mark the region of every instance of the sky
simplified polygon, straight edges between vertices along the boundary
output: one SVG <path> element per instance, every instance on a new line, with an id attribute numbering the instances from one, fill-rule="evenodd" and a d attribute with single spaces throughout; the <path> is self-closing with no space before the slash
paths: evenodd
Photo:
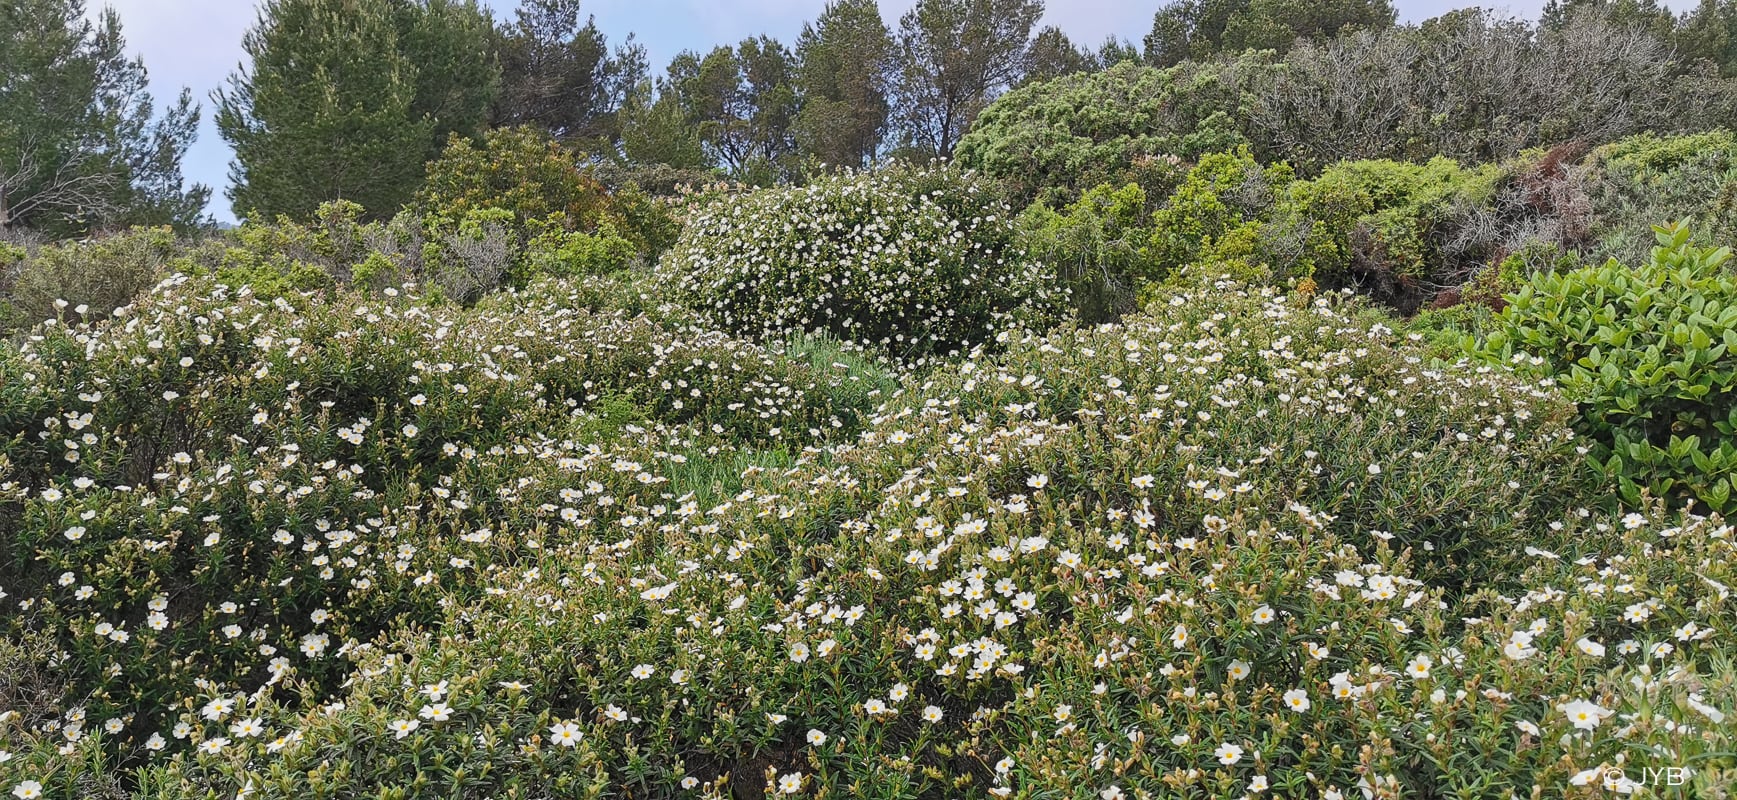
<path id="1" fill-rule="evenodd" d="M 210 96 L 242 62 L 241 38 L 257 18 L 253 0 L 89 0 L 89 14 L 107 5 L 118 11 L 130 50 L 144 59 L 155 101 L 161 106 L 175 99 L 182 87 L 191 88 L 202 109 L 200 136 L 183 161 L 187 180 L 214 188 L 209 212 L 220 221 L 234 221 L 225 190 L 231 154 L 213 124 L 214 108 Z M 827 0 L 590 0 L 583 5 L 614 45 L 631 33 L 645 46 L 654 75 L 683 49 L 702 50 L 765 33 L 792 45 L 804 22 L 816 18 Z M 1042 24 L 1059 26 L 1077 43 L 1097 44 L 1112 34 L 1137 42 L 1150 30 L 1152 16 L 1164 0 L 1050 0 Z M 1465 0 L 1395 0 L 1402 23 L 1425 20 L 1456 7 L 1474 4 Z M 885 18 L 891 27 L 917 0 L 879 0 Z M 1519 16 L 1535 17 L 1544 0 L 1517 0 L 1497 5 Z M 499 18 L 511 18 L 517 0 L 484 0 Z"/>

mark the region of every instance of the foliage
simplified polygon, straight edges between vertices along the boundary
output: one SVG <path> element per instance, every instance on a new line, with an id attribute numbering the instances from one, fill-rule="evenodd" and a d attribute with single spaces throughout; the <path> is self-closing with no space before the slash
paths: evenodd
<path id="1" fill-rule="evenodd" d="M 1297 180 L 1287 164 L 1263 165 L 1246 150 L 1203 157 L 1152 219 L 1151 278 L 1158 279 L 1193 268 L 1213 279 L 1226 272 L 1248 279 L 1285 281 L 1306 278 L 1327 289 L 1350 288 L 1409 315 L 1433 299 L 1462 298 L 1461 285 L 1515 255 L 1536 259 L 1535 268 L 1551 263 L 1562 247 L 1579 244 L 1573 197 L 1558 198 L 1559 172 L 1548 157 L 1503 165 L 1467 167 L 1441 157 L 1422 164 L 1379 160 L 1341 162 L 1310 180 Z"/>
<path id="2" fill-rule="evenodd" d="M 1617 483 L 1625 500 L 1633 503 L 1642 493 L 1692 499 L 1717 511 L 1730 510 L 1737 490 L 1737 337 L 1737 280 L 1728 267 L 1730 249 L 1695 246 L 1686 225 L 1658 228 L 1658 245 L 1644 264 L 1630 268 L 1617 262 L 1556 274 L 1540 274 L 1513 295 L 1485 338 L 1467 342 L 1472 353 L 1537 369 L 1555 378 L 1581 405 L 1577 425 L 1594 445 L 1590 460 Z"/>
<path id="3" fill-rule="evenodd" d="M 1272 216 L 1295 176 L 1287 165 L 1262 166 L 1245 146 L 1232 153 L 1216 153 L 1202 157 L 1164 204 L 1153 214 L 1149 250 L 1155 272 L 1147 277 L 1154 280 L 1176 273 L 1193 263 L 1211 264 L 1215 270 L 1226 266 L 1245 279 L 1265 274 L 1269 267 L 1260 233 L 1262 220 Z M 1307 276 L 1306 268 L 1298 273 Z"/>
<path id="4" fill-rule="evenodd" d="M 199 225 L 209 189 L 201 185 L 184 186 L 180 162 L 195 136 L 200 112 L 186 89 L 159 117 L 148 92 L 144 63 L 128 56 L 117 13 L 111 8 L 89 16 L 84 0 L 16 0 L 0 16 L 0 134 L 0 230 L 31 229 L 56 237 L 142 225 L 174 225 L 184 230 Z"/>
<path id="5" fill-rule="evenodd" d="M 358 203 L 373 217 L 388 217 L 409 200 L 422 179 L 424 163 L 435 157 L 451 135 L 477 136 L 499 85 L 499 68 L 488 54 L 492 23 L 472 0 L 271 0 L 243 41 L 250 63 L 218 93 L 220 134 L 235 149 L 230 197 L 238 216 L 246 218 L 306 217 L 322 202 L 344 199 Z"/>
<path id="6" fill-rule="evenodd" d="M 596 521 L 571 535 L 548 534 L 517 563 L 489 551 L 474 556 L 486 593 L 451 608 L 435 629 L 407 630 L 350 651 L 354 682 L 322 704 L 299 704 L 293 690 L 217 687 L 183 709 L 188 739 L 140 777 L 147 797 L 195 797 L 252 783 L 262 795 L 384 793 L 621 796 L 844 793 L 880 798 L 1028 793 L 1236 795 L 1254 786 L 1284 796 L 1355 794 L 1360 780 L 1397 794 L 1597 796 L 1569 782 L 1643 741 L 1657 757 L 1725 768 L 1730 735 L 1713 717 L 1737 702 L 1722 650 L 1730 631 L 1731 529 L 1720 521 L 1574 511 L 1580 487 L 1548 472 L 1574 463 L 1562 402 L 1496 372 L 1419 365 L 1393 334 L 1335 303 L 1208 288 L 1180 294 L 1120 329 L 1068 330 L 1018 343 L 1002 358 L 948 367 L 931 386 L 892 401 L 853 445 L 772 469 L 751 460 L 729 502 L 687 503 L 657 479 L 686 469 L 669 454 L 631 458 L 650 481 L 614 471 L 615 444 L 550 486 L 602 486 L 576 505 L 553 501 L 544 513 L 553 532 L 563 504 Z M 1447 593 L 1424 577 L 1442 568 L 1483 576 L 1477 593 Z M 662 506 L 657 526 L 621 526 Z"/>
<path id="7" fill-rule="evenodd" d="M 1131 183 L 1119 188 L 1106 184 L 1087 192 L 1080 200 L 1059 212 L 1044 204 L 1034 204 L 1019 217 L 1025 249 L 1036 258 L 1053 267 L 1072 298 L 1078 318 L 1089 323 L 1111 321 L 1132 310 L 1136 291 L 1141 281 L 1152 279 L 1155 271 L 1149 261 L 1147 246 L 1151 234 L 1147 195 L 1139 185 Z"/>
<path id="8" fill-rule="evenodd" d="M 1257 55 L 1234 63 L 1183 66 L 1163 71 L 1125 61 L 1100 72 L 1080 73 L 1016 89 L 986 108 L 960 143 L 956 156 L 961 164 L 1009 183 L 1016 198 L 1066 204 L 1094 185 L 1137 181 L 1157 199 L 1169 193 L 1179 175 L 1179 159 L 1193 160 L 1205 154 L 1229 150 L 1246 141 L 1234 119 L 1251 80 L 1270 66 Z"/>
<path id="9" fill-rule="evenodd" d="M 738 179 L 754 185 L 771 185 L 796 174 L 795 153 L 795 131 L 798 100 L 794 84 L 796 66 L 793 54 L 774 38 L 763 36 L 743 40 L 737 47 L 719 46 L 704 56 L 686 50 L 673 60 L 660 87 L 660 105 L 666 95 L 680 111 L 680 127 L 690 131 L 704 149 L 706 163 L 726 170 Z M 651 106 L 654 121 L 658 107 Z"/>
<path id="10" fill-rule="evenodd" d="M 916 361 L 988 343 L 1020 317 L 1041 318 L 1063 301 L 1048 269 L 1019 250 L 1013 212 L 979 179 L 947 170 L 895 166 L 871 173 L 846 172 L 823 177 L 802 188 L 764 190 L 702 206 L 688 217 L 681 239 L 659 267 L 674 293 L 717 328 L 772 341 L 793 333 L 824 332 L 846 342 L 882 349 L 900 360 Z"/>
<path id="11" fill-rule="evenodd" d="M 1022 76 L 1031 32 L 1043 10 L 1042 0 L 920 0 L 900 18 L 896 44 L 899 65 L 895 77 L 896 123 L 904 150 L 918 159 L 950 158 L 974 119 L 999 93 L 1017 84 Z"/>
<path id="12" fill-rule="evenodd" d="M 593 230 L 613 217 L 608 191 L 576 155 L 536 128 L 522 126 L 490 130 L 479 144 L 457 136 L 448 143 L 440 158 L 428 164 L 428 179 L 416 195 L 415 206 L 424 213 L 437 218 L 456 221 L 469 212 L 490 208 L 508 211 L 519 224 L 560 214 L 578 229 Z"/>
<path id="13" fill-rule="evenodd" d="M 829 166 L 853 168 L 867 167 L 877 154 L 886 133 L 889 118 L 893 39 L 874 0 L 837 0 L 828 3 L 814 23 L 806 23 L 796 45 L 796 87 L 801 103 L 795 125 L 795 137 L 802 152 Z"/>
<path id="14" fill-rule="evenodd" d="M 5 317 L 0 319 L 0 334 L 25 329 L 49 319 L 103 320 L 164 277 L 164 270 L 178 254 L 177 238 L 169 228 L 136 228 L 124 233 L 85 241 L 70 241 L 39 248 L 27 255 L 20 250 L 16 264 L 7 268 L 13 275 L 3 295 Z"/>
<path id="15" fill-rule="evenodd" d="M 496 33 L 502 85 L 490 113 L 490 128 L 534 125 L 559 140 L 595 149 L 613 145 L 620 138 L 620 124 L 617 114 L 630 89 L 643 79 L 646 70 L 644 49 L 630 40 L 611 56 L 605 36 L 590 18 L 581 25 L 581 0 L 529 0 L 518 5 L 512 25 L 502 25 Z"/>
<path id="16" fill-rule="evenodd" d="M 8 467 L 0 497 L 9 543 L 0 559 L 0 585 L 24 603 L 3 621 L 7 637 L 48 636 L 71 660 L 55 672 L 81 707 L 56 709 L 58 726 L 117 719 L 103 746 L 126 758 L 145 755 L 153 732 L 169 739 L 171 715 L 207 688 L 259 681 L 316 697 L 335 691 L 348 674 L 342 654 L 396 626 L 431 624 L 444 616 L 445 591 L 473 600 L 494 558 L 542 538 L 554 549 L 606 506 L 567 482 L 587 474 L 621 489 L 658 486 L 581 444 L 611 404 L 632 410 L 616 438 L 631 445 L 620 457 L 645 461 L 664 447 L 701 456 L 725 441 L 794 449 L 854 423 L 866 409 L 833 407 L 831 386 L 852 382 L 855 368 L 819 370 L 712 332 L 672 329 L 618 312 L 574 312 L 562 283 L 495 298 L 475 309 L 435 308 L 405 294 L 380 300 L 350 295 L 264 299 L 202 278 L 169 280 L 139 302 L 124 324 L 53 326 L 0 360 L 0 457 Z M 477 565 L 429 585 L 434 572 L 453 569 L 456 558 Z M 529 493 L 515 499 L 495 491 L 516 484 Z"/>
<path id="17" fill-rule="evenodd" d="M 651 82 L 645 81 L 631 93 L 621 112 L 623 131 L 622 150 L 630 162 L 637 164 L 656 165 L 680 171 L 704 171 L 710 168 L 696 129 L 687 124 L 684 114 L 675 97 L 667 93 L 654 97 Z"/>
<path id="18" fill-rule="evenodd" d="M 1147 61 L 1158 66 L 1172 66 L 1187 59 L 1206 60 L 1219 53 L 1234 53 L 1246 50 L 1288 50 L 1297 39 L 1321 40 L 1360 30 L 1378 30 L 1392 26 L 1397 15 L 1390 0 L 1333 0 L 1329 2 L 1301 2 L 1297 0 L 1172 0 L 1159 9 L 1145 43 Z"/>
<path id="19" fill-rule="evenodd" d="M 1342 159 L 1426 160 L 1438 155 L 1473 162 L 1501 161 L 1530 148 L 1574 141 L 1597 145 L 1645 131 L 1703 130 L 1722 125 L 1723 110 L 1735 90 L 1732 84 L 1703 80 L 1693 92 L 1676 79 L 1682 66 L 1672 60 L 1670 46 L 1642 29 L 1626 27 L 1598 14 L 1578 14 L 1562 29 L 1540 29 L 1529 23 L 1469 8 L 1418 25 L 1364 32 L 1330 41 L 1300 44 L 1285 56 L 1286 68 L 1260 90 L 1249 119 L 1261 146 L 1310 171 Z"/>
<path id="20" fill-rule="evenodd" d="M 1737 137 L 1721 129 L 1703 134 L 1674 137 L 1659 137 L 1647 134 L 1622 140 L 1593 150 L 1584 160 L 1591 215 L 1589 235 L 1593 256 L 1633 262 L 1645 258 L 1654 240 L 1651 226 L 1661 220 L 1689 220 L 1695 230 L 1715 243 L 1737 243 Z"/>

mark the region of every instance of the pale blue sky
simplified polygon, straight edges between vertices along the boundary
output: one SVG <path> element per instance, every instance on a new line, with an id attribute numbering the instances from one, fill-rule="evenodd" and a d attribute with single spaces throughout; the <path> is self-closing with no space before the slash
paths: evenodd
<path id="1" fill-rule="evenodd" d="M 219 220 L 233 220 L 223 189 L 227 183 L 228 149 L 213 126 L 210 94 L 241 61 L 241 35 L 256 20 L 253 0 L 89 0 L 93 12 L 104 5 L 118 9 L 130 48 L 143 57 L 150 74 L 152 91 L 160 104 L 170 101 L 184 85 L 192 89 L 203 110 L 200 137 L 187 156 L 184 169 L 189 179 L 215 187 L 210 210 Z M 646 46 L 653 71 L 659 73 L 670 58 L 683 49 L 702 49 L 765 32 L 791 44 L 805 22 L 818 15 L 826 0 L 589 0 L 584 5 L 613 44 L 622 41 L 631 31 Z M 1111 34 L 1137 41 L 1148 32 L 1153 14 L 1164 0 L 1050 0 L 1043 24 L 1059 25 L 1077 42 L 1098 43 Z M 1419 21 L 1470 3 L 1447 0 L 1396 0 L 1402 21 Z M 891 26 L 916 0 L 879 0 L 884 14 Z M 1516 0 L 1499 6 L 1522 16 L 1536 16 L 1543 0 Z M 517 0 L 484 0 L 501 17 L 510 17 Z"/>

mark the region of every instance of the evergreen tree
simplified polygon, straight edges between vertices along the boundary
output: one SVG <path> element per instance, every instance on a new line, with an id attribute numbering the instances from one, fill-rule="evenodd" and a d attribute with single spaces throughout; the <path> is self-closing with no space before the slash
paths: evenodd
<path id="1" fill-rule="evenodd" d="M 794 125 L 797 106 L 794 84 L 794 59 L 788 49 L 775 40 L 765 36 L 743 40 L 737 47 L 719 46 L 703 57 L 688 50 L 673 59 L 659 93 L 672 98 L 689 125 L 695 127 L 710 162 L 749 182 L 766 183 L 788 176 L 794 171 Z"/>
<path id="2" fill-rule="evenodd" d="M 831 165 L 861 167 L 871 162 L 881 147 L 888 123 L 892 36 L 881 16 L 876 0 L 838 0 L 829 3 L 816 22 L 806 25 L 797 43 L 797 90 L 801 105 L 796 122 L 796 137 L 803 152 Z"/>
<path id="3" fill-rule="evenodd" d="M 1036 83 L 1075 73 L 1093 71 L 1101 67 L 1095 54 L 1075 46 L 1062 30 L 1054 26 L 1043 28 L 1032 41 L 1029 53 L 1029 62 L 1022 83 Z"/>
<path id="4" fill-rule="evenodd" d="M 657 94 L 648 78 L 629 93 L 621 112 L 622 150 L 629 161 L 641 164 L 661 164 L 682 169 L 702 169 L 710 164 L 696 128 L 692 125 L 674 93 Z"/>
<path id="5" fill-rule="evenodd" d="M 1727 77 L 1737 74 L 1737 0 L 1701 0 L 1694 10 L 1684 15 L 1679 22 L 1673 38 L 1679 56 L 1688 62 L 1703 61 L 1711 64 Z"/>
<path id="6" fill-rule="evenodd" d="M 605 36 L 589 17 L 582 20 L 580 0 L 525 0 L 518 7 L 514 24 L 501 30 L 497 46 L 502 72 L 502 88 L 491 115 L 492 126 L 537 125 L 562 141 L 602 150 L 619 140 L 621 133 L 618 115 L 629 91 L 645 77 L 644 49 L 630 38 L 612 57 Z"/>
<path id="7" fill-rule="evenodd" d="M 1284 52 L 1298 39 L 1322 40 L 1352 30 L 1389 28 L 1397 17 L 1390 0 L 1175 0 L 1157 11 L 1152 29 L 1145 41 L 1147 62 L 1157 66 L 1172 66 L 1186 59 L 1201 60 L 1222 52 L 1239 52 L 1249 49 L 1268 49 Z"/>
<path id="8" fill-rule="evenodd" d="M 491 20 L 470 0 L 267 0 L 243 42 L 252 69 L 231 76 L 229 90 L 218 92 L 218 128 L 236 152 L 229 195 L 239 216 L 309 215 L 320 203 L 338 199 L 354 200 L 374 215 L 390 215 L 411 197 L 422 177 L 424 164 L 435 156 L 450 135 L 478 136 L 498 84 L 498 69 L 488 54 Z"/>
<path id="9" fill-rule="evenodd" d="M 898 119 L 907 152 L 917 156 L 948 158 L 976 115 L 1002 92 L 1019 82 L 1027 67 L 1030 33 L 1044 10 L 1042 0 L 921 0 L 901 18 L 898 42 Z"/>
<path id="10" fill-rule="evenodd" d="M 0 229 L 29 228 L 55 237 L 132 224 L 171 224 L 186 228 L 200 223 L 209 188 L 184 185 L 180 161 L 195 136 L 199 112 L 187 90 L 160 116 L 156 116 L 142 61 L 127 58 L 118 17 L 110 8 L 95 23 L 86 18 L 84 0 L 15 0 L 0 6 Z"/>

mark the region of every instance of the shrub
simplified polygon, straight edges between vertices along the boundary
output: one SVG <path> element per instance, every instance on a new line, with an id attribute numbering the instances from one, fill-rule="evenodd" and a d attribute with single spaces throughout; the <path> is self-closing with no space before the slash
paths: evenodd
<path id="1" fill-rule="evenodd" d="M 1287 52 L 1284 68 L 1256 86 L 1244 114 L 1251 141 L 1309 173 L 1344 159 L 1389 159 L 1421 161 L 1440 156 L 1475 163 L 1500 162 L 1528 149 L 1575 141 L 1598 145 L 1645 131 L 1698 131 L 1723 125 L 1737 84 L 1717 79 L 1686 80 L 1689 68 L 1673 59 L 1670 45 L 1647 31 L 1613 18 L 1606 9 L 1588 8 L 1557 26 L 1543 26 L 1476 8 L 1452 12 L 1417 26 L 1401 26 L 1301 44 Z"/>
<path id="2" fill-rule="evenodd" d="M 490 130 L 479 144 L 455 135 L 439 159 L 430 164 L 428 177 L 414 204 L 427 215 L 456 221 L 469 212 L 490 208 L 508 210 L 520 224 L 560 213 L 580 229 L 592 230 L 611 216 L 608 191 L 577 158 L 549 136 L 533 128 L 522 126 Z"/>
<path id="3" fill-rule="evenodd" d="M 668 285 L 712 326 L 772 341 L 794 333 L 827 333 L 843 341 L 882 348 L 900 359 L 914 361 L 986 343 L 1021 317 L 1046 317 L 1064 301 L 1049 270 L 1020 250 L 1011 209 L 975 177 L 944 170 L 897 166 L 870 173 L 843 173 L 822 178 L 805 187 L 764 190 L 706 205 L 689 216 L 682 238 L 659 267 Z"/>
<path id="4" fill-rule="evenodd" d="M 354 652 L 356 681 L 325 709 L 286 709 L 274 688 L 214 721 L 187 710 L 190 739 L 231 739 L 216 755 L 181 754 L 143 777 L 156 798 L 200 797 L 250 783 L 263 795 L 416 793 L 508 796 L 839 795 L 891 798 L 946 796 L 1239 796 L 1256 788 L 1284 796 L 1453 796 L 1595 796 L 1569 782 L 1644 741 L 1649 758 L 1711 770 L 1729 764 L 1730 733 L 1713 717 L 1737 700 L 1720 656 L 1731 633 L 1732 530 L 1716 520 L 1670 519 L 1655 509 L 1618 520 L 1571 505 L 1597 488 L 1562 480 L 1575 461 L 1561 401 L 1497 371 L 1463 365 L 1436 370 L 1357 309 L 1259 291 L 1192 288 L 1127 323 L 1012 342 L 1004 356 L 940 368 L 931 383 L 888 402 L 858 442 L 753 475 L 727 503 L 688 507 L 653 531 L 602 531 L 498 576 L 497 591 L 449 615 L 441 631 L 408 631 Z M 616 481 L 605 491 L 629 516 L 668 502 L 657 490 Z M 1445 592 L 1428 574 L 1487 578 L 1474 593 Z M 228 727 L 256 716 L 265 734 L 235 738 Z M 654 475 L 675 466 L 661 458 L 640 465 Z"/>
<path id="5" fill-rule="evenodd" d="M 1262 166 L 1246 146 L 1233 153 L 1216 153 L 1201 158 L 1176 190 L 1153 215 L 1149 251 L 1156 270 L 1153 279 L 1173 275 L 1196 263 L 1226 268 L 1246 280 L 1270 277 L 1272 265 L 1264 255 L 1259 233 L 1262 221 L 1271 217 L 1295 176 L 1287 165 Z M 1287 265 L 1278 265 L 1281 276 Z"/>
<path id="6" fill-rule="evenodd" d="M 610 190 L 597 176 L 595 167 L 542 132 L 528 126 L 490 130 L 479 143 L 455 136 L 439 159 L 430 164 L 428 180 L 418 194 L 414 205 L 437 229 L 459 225 L 469 215 L 489 208 L 509 211 L 515 228 L 537 222 L 563 225 L 571 231 L 593 234 L 610 225 L 641 252 L 653 258 L 672 243 L 676 232 L 666 205 L 651 198 L 630 180 Z"/>
<path id="7" fill-rule="evenodd" d="M 1603 265 L 1559 273 L 1540 273 L 1513 295 L 1486 337 L 1466 342 L 1472 354 L 1535 369 L 1554 377 L 1581 406 L 1577 425 L 1593 446 L 1591 461 L 1615 480 L 1626 502 L 1638 502 L 1644 490 L 1655 495 L 1694 499 L 1717 511 L 1729 511 L 1737 497 L 1737 346 L 1737 278 L 1729 269 L 1730 250 L 1696 246 L 1686 225 L 1658 228 L 1657 245 L 1645 263 L 1632 268 L 1611 260 Z"/>
<path id="8" fill-rule="evenodd" d="M 770 459 L 852 430 L 867 409 L 832 404 L 870 401 L 849 390 L 855 368 L 820 370 L 718 333 L 665 327 L 645 317 L 582 312 L 562 283 L 493 298 L 473 309 L 430 307 L 405 294 L 379 301 L 347 294 L 267 298 L 183 276 L 160 285 L 121 321 L 48 327 L 20 347 L 0 350 L 0 582 L 16 612 L 0 618 L 5 637 L 50 639 L 57 673 L 80 714 L 102 728 L 106 751 L 131 759 L 149 754 L 153 734 L 175 743 L 165 719 L 210 688 L 274 686 L 323 698 L 349 677 L 342 655 L 386 630 L 435 624 L 451 604 L 471 602 L 518 551 L 561 543 L 625 514 L 628 528 L 671 512 L 676 502 L 653 514 L 593 501 L 605 486 L 651 492 L 669 489 L 633 464 L 653 458 L 715 459 L 747 442 Z M 713 488 L 701 474 L 682 493 Z"/>
<path id="9" fill-rule="evenodd" d="M 121 234 L 84 241 L 70 241 L 38 248 L 27 255 L 16 249 L 9 253 L 0 253 L 0 259 L 14 259 L 5 304 L 9 306 L 7 318 L 0 320 L 0 330 L 27 328 L 48 319 L 60 317 L 75 320 L 98 320 L 106 318 L 117 308 L 124 306 L 159 280 L 160 272 L 177 254 L 177 241 L 171 229 L 166 228 L 136 228 Z"/>
<path id="10" fill-rule="evenodd" d="M 1155 271 L 1146 250 L 1151 234 L 1148 197 L 1138 184 L 1130 183 L 1119 188 L 1105 183 L 1087 192 L 1077 201 L 1059 212 L 1042 203 L 1033 204 L 1019 217 L 1025 250 L 1053 268 L 1071 296 L 1077 316 L 1087 322 L 1111 321 L 1132 310 L 1136 291 L 1141 282 L 1153 278 Z"/>
<path id="11" fill-rule="evenodd" d="M 1181 65 L 1160 71 L 1128 60 L 1102 71 L 1077 73 L 1013 90 L 982 111 L 955 153 L 960 164 L 1009 183 L 1017 200 L 1039 199 L 1059 206 L 1073 201 L 1095 184 L 1137 182 L 1157 198 L 1167 194 L 1180 176 L 1179 161 L 1233 148 L 1245 142 L 1234 115 L 1252 81 L 1274 67 L 1267 58 L 1252 55 L 1237 62 Z"/>
<path id="12" fill-rule="evenodd" d="M 1582 168 L 1586 173 L 1592 211 L 1589 256 L 1635 262 L 1645 258 L 1653 243 L 1652 227 L 1658 220 L 1686 220 L 1709 241 L 1720 243 L 1737 242 L 1737 137 L 1725 130 L 1689 136 L 1661 137 L 1645 134 L 1609 144 L 1589 153 Z"/>

